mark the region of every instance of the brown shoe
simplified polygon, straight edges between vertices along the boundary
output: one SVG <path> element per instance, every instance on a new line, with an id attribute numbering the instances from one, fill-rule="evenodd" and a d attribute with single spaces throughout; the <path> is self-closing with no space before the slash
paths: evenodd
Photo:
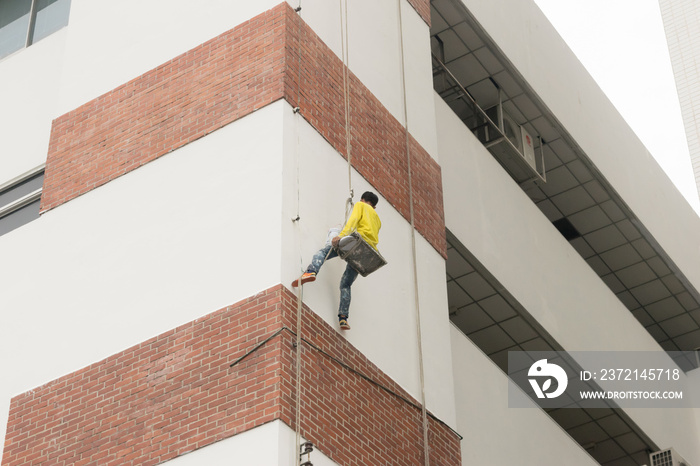
<path id="1" fill-rule="evenodd" d="M 316 273 L 310 272 L 306 272 L 300 277 L 302 285 L 306 283 L 315 281 L 316 277 Z M 297 287 L 299 282 L 299 279 L 297 279 L 292 282 L 292 287 Z"/>

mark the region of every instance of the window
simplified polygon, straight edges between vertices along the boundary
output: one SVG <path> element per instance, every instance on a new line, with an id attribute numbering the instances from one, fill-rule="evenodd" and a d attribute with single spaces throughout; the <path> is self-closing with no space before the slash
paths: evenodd
<path id="1" fill-rule="evenodd" d="M 41 166 L 23 175 L 0 186 L 0 235 L 7 233 L 39 217 L 40 201 L 44 176 L 44 166 Z"/>
<path id="2" fill-rule="evenodd" d="M 71 0 L 0 0 L 0 60 L 14 52 L 30 45 L 55 32 L 68 24 L 68 20 Z"/>

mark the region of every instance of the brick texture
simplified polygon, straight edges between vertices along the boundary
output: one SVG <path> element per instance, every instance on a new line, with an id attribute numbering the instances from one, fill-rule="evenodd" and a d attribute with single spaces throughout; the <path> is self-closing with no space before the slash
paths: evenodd
<path id="1" fill-rule="evenodd" d="M 426 23 L 429 27 L 431 25 L 430 0 L 408 0 L 409 3 Z"/>
<path id="2" fill-rule="evenodd" d="M 275 101 L 284 98 L 292 105 L 300 107 L 302 116 L 340 153 L 347 159 L 343 83 L 343 63 L 285 2 L 274 8 L 55 120 L 52 128 L 41 209 L 45 212 Z M 354 74 L 350 73 L 350 106 L 351 161 L 359 173 L 408 220 L 410 216 L 408 170 L 405 129 Z M 440 167 L 413 138 L 409 136 L 416 230 L 445 258 L 446 248 Z"/>
<path id="3" fill-rule="evenodd" d="M 349 73 L 349 124 L 351 161 L 354 168 L 392 204 L 405 219 L 410 220 L 408 166 L 405 128 L 360 81 L 354 74 Z M 299 106 L 303 117 L 347 160 L 343 82 L 343 63 L 320 39 L 310 28 L 296 18 L 290 17 L 287 39 L 292 56 L 287 61 L 288 71 L 285 92 L 287 100 L 294 106 Z M 441 171 L 439 166 L 413 137 L 409 135 L 415 223 L 416 228 L 441 255 L 446 258 L 446 246 Z"/>
<path id="4" fill-rule="evenodd" d="M 201 137 L 282 97 L 285 62 L 284 26 L 286 18 L 282 7 L 264 13 L 109 92 L 58 118 L 53 122 L 46 167 L 45 181 L 40 210 L 46 211 Z"/>
<path id="5" fill-rule="evenodd" d="M 302 384 L 301 411 L 301 430 L 304 436 L 321 447 L 322 451 L 339 464 L 357 466 L 375 465 L 410 466 L 423 463 L 422 415 L 419 403 L 308 308 L 303 308 L 302 336 L 309 344 L 302 344 L 301 375 Z M 437 419 L 429 417 L 429 436 L 432 465 L 461 465 L 461 453 L 458 435 Z M 296 318 L 296 308 L 284 314 L 285 324 L 290 327 Z M 282 392 L 291 398 L 296 392 L 283 385 Z M 294 418 L 282 417 L 285 422 L 295 428 Z M 358 373 L 350 371 L 328 356 L 341 361 Z M 357 373 L 368 376 L 371 382 Z M 319 352 L 316 348 L 322 349 L 326 354 Z"/>
<path id="6" fill-rule="evenodd" d="M 285 288 L 278 286 L 156 337 L 92 365 L 12 399 L 2 465 L 155 465 L 279 418 L 295 429 L 296 378 L 293 326 L 296 321 L 296 297 Z M 332 459 L 342 465 L 388 464 L 409 466 L 422 463 L 422 421 L 417 402 L 314 313 L 304 307 L 302 355 L 301 433 Z M 461 465 L 459 436 L 433 417 L 429 424 L 432 465 Z M 228 366 L 279 330 L 281 332 L 235 366 Z M 312 347 L 311 343 L 365 376 L 348 369 Z"/>

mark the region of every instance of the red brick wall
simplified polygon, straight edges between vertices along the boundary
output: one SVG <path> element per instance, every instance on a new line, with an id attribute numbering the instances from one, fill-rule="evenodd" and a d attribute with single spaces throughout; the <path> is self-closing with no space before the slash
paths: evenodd
<path id="1" fill-rule="evenodd" d="M 405 128 L 360 81 L 354 74 L 350 73 L 349 86 L 349 116 L 351 161 L 354 168 L 392 204 L 405 219 L 410 220 L 408 169 Z M 288 79 L 285 91 L 286 98 L 294 106 L 299 106 L 303 117 L 347 160 L 343 84 L 343 63 L 321 40 L 309 27 L 302 23 L 300 32 L 298 19 L 290 18 L 288 41 L 292 54 L 288 61 Z M 441 173 L 440 167 L 411 135 L 410 149 L 416 230 L 424 236 L 432 246 L 446 258 L 445 230 Z"/>
<path id="2" fill-rule="evenodd" d="M 302 322 L 302 337 L 310 343 L 302 345 L 302 366 L 301 430 L 304 436 L 320 446 L 322 451 L 340 465 L 364 466 L 369 465 L 415 466 L 423 463 L 422 415 L 419 403 L 313 312 L 304 307 Z M 458 435 L 435 418 L 429 416 L 429 436 L 431 465 L 460 465 L 462 460 Z M 362 374 L 371 378 L 371 382 L 341 366 L 327 356 L 332 356 Z M 296 320 L 296 308 L 284 315 L 285 325 L 291 326 Z M 295 428 L 294 419 L 282 417 L 286 423 Z M 296 393 L 283 386 L 283 390 L 290 398 Z M 313 347 L 322 349 L 326 356 Z"/>
<path id="3" fill-rule="evenodd" d="M 296 317 L 296 298 L 285 288 L 278 286 L 166 333 L 12 399 L 2 465 L 155 465 L 279 418 L 294 429 L 295 425 L 295 355 L 293 333 L 285 330 L 231 369 L 230 364 L 285 325 L 292 330 Z M 314 442 L 319 450 L 342 465 L 390 464 L 412 466 L 420 463 L 422 452 L 422 426 L 420 410 L 413 399 L 314 313 L 304 308 L 302 336 L 396 394 L 392 394 L 332 361 L 306 343 L 302 344 L 301 434 Z M 442 423 L 430 418 L 431 463 L 437 465 L 461 465 L 459 437 Z"/>
<path id="4" fill-rule="evenodd" d="M 44 212 L 89 191 L 283 97 L 285 62 L 284 26 L 286 19 L 285 8 L 278 7 L 262 14 L 56 119 L 52 126 L 41 207 Z"/>
<path id="5" fill-rule="evenodd" d="M 408 1 L 416 11 L 419 15 L 426 23 L 429 27 L 431 25 L 430 0 L 408 0 Z"/>
<path id="6" fill-rule="evenodd" d="M 250 357 L 238 371 L 231 371 L 228 366 L 232 358 L 243 353 L 269 333 L 279 328 L 282 309 L 280 289 L 274 289 L 177 328 L 15 398 L 11 402 L 2 465 L 89 465 L 156 464 L 280 417 L 282 364 L 280 350 L 283 340 L 277 339 Z"/>
<path id="7" fill-rule="evenodd" d="M 277 7 L 192 50 L 55 120 L 52 128 L 41 209 L 44 212 L 89 191 L 281 98 L 300 108 L 303 117 L 310 123 L 345 157 L 346 148 L 342 69 L 343 63 L 296 14 L 285 2 Z M 351 73 L 350 78 L 350 119 L 352 164 L 362 176 L 407 219 L 409 219 L 409 190 L 404 128 L 363 84 Z M 412 171 L 416 228 L 442 256 L 446 258 L 446 248 L 440 167 L 411 136 Z"/>

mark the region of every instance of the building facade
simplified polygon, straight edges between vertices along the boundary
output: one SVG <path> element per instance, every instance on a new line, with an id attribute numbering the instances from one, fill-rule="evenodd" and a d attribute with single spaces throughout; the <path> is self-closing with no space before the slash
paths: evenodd
<path id="1" fill-rule="evenodd" d="M 700 56 L 700 9 L 695 2 L 684 0 L 679 1 L 659 0 L 677 90 L 694 174 L 697 187 L 700 196 L 700 154 L 699 123 L 695 114 L 700 105 L 700 93 L 695 84 L 700 74 L 696 61 Z"/>
<path id="2" fill-rule="evenodd" d="M 649 464 L 649 452 L 671 448 L 691 464 L 700 464 L 699 417 L 696 409 L 592 408 L 541 409 L 508 407 L 508 353 L 516 351 L 693 351 L 700 346 L 700 220 L 536 7 L 531 1 L 422 0 L 372 1 L 142 2 L 0 0 L 0 244 L 3 323 L 0 327 L 3 380 L 0 386 L 0 437 L 3 441 L 2 465 L 145 464 L 298 464 L 300 443 L 313 442 L 313 465 L 515 464 L 632 465 Z M 349 332 L 337 328 L 338 284 L 344 264 L 335 258 L 303 292 L 290 286 L 326 239 L 328 228 L 343 224 L 347 200 L 369 190 L 379 194 L 380 250 L 389 264 L 353 284 Z M 700 387 L 695 359 L 671 360 L 689 387 Z"/>

